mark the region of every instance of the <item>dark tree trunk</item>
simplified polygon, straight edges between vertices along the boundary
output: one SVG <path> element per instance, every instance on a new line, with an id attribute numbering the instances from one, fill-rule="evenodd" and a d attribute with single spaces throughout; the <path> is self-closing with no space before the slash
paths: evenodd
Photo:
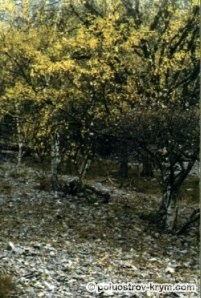
<path id="1" fill-rule="evenodd" d="M 69 157 L 66 162 L 66 168 L 67 174 L 72 175 L 73 173 L 73 166 L 72 161 Z"/>
<path id="2" fill-rule="evenodd" d="M 199 223 L 200 219 L 200 209 L 195 209 L 192 213 L 190 217 L 177 232 L 176 234 L 179 235 L 185 232 L 190 226 L 191 225 L 196 222 L 198 221 Z"/>
<path id="3" fill-rule="evenodd" d="M 141 173 L 139 174 L 143 177 L 153 177 L 153 167 L 152 163 L 148 154 L 144 154 L 146 155 L 143 155 L 143 168 Z"/>
<path id="4" fill-rule="evenodd" d="M 128 176 L 128 151 L 127 144 L 121 144 L 120 148 L 119 157 L 119 162 L 120 166 L 119 171 L 119 176 L 122 178 L 127 178 Z"/>
<path id="5" fill-rule="evenodd" d="M 125 178 L 129 177 L 128 176 L 128 162 L 126 161 L 121 161 L 120 164 L 120 170 L 119 171 L 120 177 Z"/>

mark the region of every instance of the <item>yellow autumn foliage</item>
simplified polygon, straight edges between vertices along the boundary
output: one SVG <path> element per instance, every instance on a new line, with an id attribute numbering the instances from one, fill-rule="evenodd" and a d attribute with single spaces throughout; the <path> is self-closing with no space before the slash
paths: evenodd
<path id="1" fill-rule="evenodd" d="M 81 121 L 90 122 L 88 118 L 107 122 L 111 114 L 113 120 L 128 112 L 139 109 L 148 109 L 157 106 L 168 107 L 168 101 L 181 99 L 182 88 L 180 84 L 186 75 L 188 69 L 193 74 L 199 55 L 199 44 L 196 29 L 199 19 L 197 15 L 191 16 L 195 5 L 187 10 L 180 9 L 171 1 L 165 8 L 149 3 L 153 10 L 146 12 L 144 1 L 140 2 L 141 15 L 134 17 L 120 1 L 98 0 L 92 3 L 97 14 L 87 10 L 88 1 L 61 1 L 59 6 L 49 11 L 52 19 L 48 17 L 48 9 L 34 11 L 32 1 L 22 0 L 22 9 L 13 1 L 0 1 L 0 12 L 3 16 L 0 25 L 0 52 L 1 76 L 3 80 L 0 96 L 0 106 L 4 107 L 3 111 L 13 110 L 10 104 L 14 99 L 21 102 L 29 100 L 30 105 L 34 105 L 40 128 L 37 135 L 45 137 L 45 132 L 50 135 L 58 120 L 67 123 L 76 117 Z M 30 131 L 27 127 L 24 131 Z"/>

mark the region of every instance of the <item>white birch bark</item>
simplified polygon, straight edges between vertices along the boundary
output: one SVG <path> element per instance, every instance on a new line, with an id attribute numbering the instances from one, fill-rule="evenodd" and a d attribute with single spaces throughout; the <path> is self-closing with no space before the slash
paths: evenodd
<path id="1" fill-rule="evenodd" d="M 168 207 L 167 207 L 166 224 L 166 229 L 170 231 L 173 231 L 176 227 L 177 222 L 178 208 L 178 200 L 176 198 L 172 198 Z"/>
<path id="2" fill-rule="evenodd" d="M 90 154 L 86 154 L 86 155 L 83 160 L 79 169 L 79 174 L 80 182 L 82 185 L 82 181 L 86 174 L 88 168 L 90 167 L 91 163 L 91 159 L 89 155 Z"/>
<path id="3" fill-rule="evenodd" d="M 20 112 L 18 104 L 16 102 L 15 106 L 16 110 L 16 120 L 17 136 L 18 147 L 17 162 L 17 166 L 20 166 L 22 162 L 22 158 L 23 154 L 22 150 L 23 146 L 23 140 L 21 127 L 20 116 L 19 117 Z"/>

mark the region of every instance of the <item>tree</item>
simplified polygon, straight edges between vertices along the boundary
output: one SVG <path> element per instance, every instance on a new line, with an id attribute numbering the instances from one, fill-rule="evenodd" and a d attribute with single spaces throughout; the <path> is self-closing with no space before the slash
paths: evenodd
<path id="1" fill-rule="evenodd" d="M 175 228 L 178 206 L 178 193 L 181 185 L 189 173 L 194 163 L 198 158 L 199 146 L 199 131 L 198 127 L 199 116 L 198 112 L 199 98 L 199 77 L 198 40 L 199 30 L 198 24 L 199 6 L 193 6 L 189 13 L 182 16 L 183 11 L 178 10 L 172 5 L 166 4 L 166 6 L 161 6 L 150 25 L 147 37 L 140 41 L 139 45 L 134 46 L 135 52 L 141 58 L 144 63 L 142 70 L 138 72 L 137 76 L 138 84 L 136 84 L 138 95 L 140 99 L 135 107 L 130 113 L 126 113 L 119 128 L 121 132 L 127 133 L 127 138 L 131 138 L 141 154 L 149 155 L 150 160 L 155 164 L 160 171 L 161 175 L 161 184 L 163 192 L 163 196 L 159 210 L 155 219 L 163 224 L 166 228 L 171 230 Z M 165 17 L 166 23 L 161 23 L 160 19 Z M 173 19 L 169 18 L 172 14 Z"/>
<path id="2" fill-rule="evenodd" d="M 184 10 L 180 8 L 180 1 L 129 1 L 125 0 L 113 2 L 108 0 L 88 1 L 65 1 L 57 4 L 32 6 L 23 1 L 17 6 L 12 4 L 8 13 L 3 10 L 2 19 L 5 26 L 1 28 L 1 38 L 0 59 L 3 81 L 0 100 L 0 105 L 5 109 L 1 116 L 12 113 L 20 125 L 18 131 L 19 143 L 25 143 L 37 150 L 52 156 L 53 185 L 56 185 L 59 160 L 72 159 L 76 168 L 81 181 L 82 180 L 91 159 L 96 152 L 96 144 L 100 138 L 104 139 L 108 138 L 115 139 L 121 146 L 121 151 L 117 149 L 120 163 L 126 176 L 126 166 L 132 152 L 153 164 L 160 170 L 163 195 L 158 218 L 163 218 L 163 223 L 169 229 L 173 228 L 177 206 L 177 194 L 182 183 L 186 177 L 198 156 L 198 130 L 197 132 L 199 82 L 198 78 L 199 68 L 199 28 L 198 24 L 199 6 L 192 4 L 186 5 Z M 35 113 L 33 119 L 31 108 Z"/>

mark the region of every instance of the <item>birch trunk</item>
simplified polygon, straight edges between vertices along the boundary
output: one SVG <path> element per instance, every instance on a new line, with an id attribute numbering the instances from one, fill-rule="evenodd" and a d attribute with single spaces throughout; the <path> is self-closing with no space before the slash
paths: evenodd
<path id="1" fill-rule="evenodd" d="M 164 191 L 160 207 L 158 213 L 163 215 L 164 224 L 167 230 L 173 231 L 176 228 L 178 212 L 179 204 L 178 196 L 181 186 L 188 175 L 195 161 L 191 161 L 189 162 L 185 162 L 176 164 L 172 164 L 170 172 L 170 174 L 165 177 L 164 182 Z"/>
<path id="2" fill-rule="evenodd" d="M 17 136 L 18 147 L 17 162 L 17 166 L 21 166 L 23 153 L 22 151 L 23 145 L 23 140 L 21 126 L 19 114 L 20 114 L 20 111 L 17 103 L 15 104 L 16 112 L 16 120 Z"/>
<path id="3" fill-rule="evenodd" d="M 82 182 L 85 176 L 87 171 L 91 164 L 92 158 L 91 159 L 90 154 L 86 154 L 83 160 L 79 169 L 79 177 L 81 185 L 82 185 Z"/>
<path id="4" fill-rule="evenodd" d="M 167 186 L 167 188 L 164 192 L 161 204 L 159 211 L 160 214 L 164 214 L 164 224 L 166 229 L 170 231 L 173 231 L 176 227 L 177 223 L 178 207 L 178 197 L 177 192 L 172 189 L 171 186 Z"/>
<path id="5" fill-rule="evenodd" d="M 52 189 L 54 192 L 56 197 L 58 197 L 59 184 L 58 181 L 58 168 L 60 161 L 59 139 L 59 135 L 58 134 L 54 134 L 52 137 L 51 142 L 51 173 L 52 185 Z"/>

